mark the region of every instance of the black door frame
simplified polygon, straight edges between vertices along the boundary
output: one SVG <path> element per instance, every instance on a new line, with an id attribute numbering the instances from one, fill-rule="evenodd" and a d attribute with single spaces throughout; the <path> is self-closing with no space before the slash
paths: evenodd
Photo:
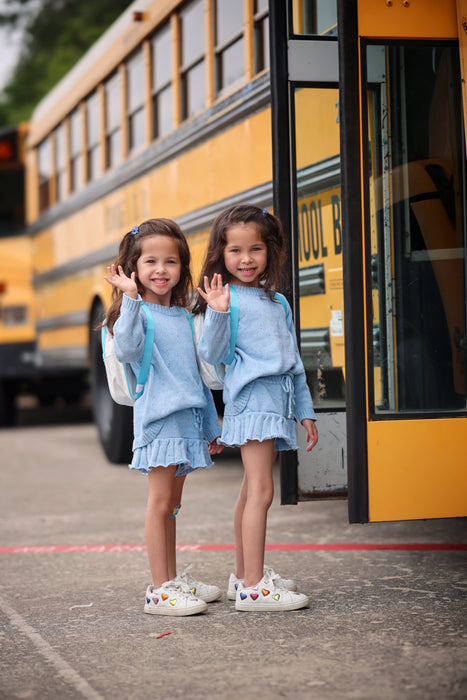
<path id="1" fill-rule="evenodd" d="M 348 508 L 350 523 L 368 522 L 367 432 L 366 423 L 365 374 L 364 350 L 365 345 L 363 269 L 362 212 L 361 204 L 360 121 L 358 46 L 358 15 L 357 0 L 337 0 L 338 22 L 341 182 L 343 252 L 346 394 Z M 274 212 L 281 219 L 289 242 L 288 255 L 288 269 L 292 292 L 291 302 L 296 329 L 300 329 L 297 244 L 294 222 L 294 188 L 292 148 L 291 90 L 289 81 L 287 55 L 288 41 L 291 36 L 291 0 L 269 0 L 270 26 L 271 115 L 272 123 L 273 177 L 273 194 Z M 281 457 L 281 504 L 296 504 L 298 497 L 298 460 L 295 452 L 284 452 Z"/>

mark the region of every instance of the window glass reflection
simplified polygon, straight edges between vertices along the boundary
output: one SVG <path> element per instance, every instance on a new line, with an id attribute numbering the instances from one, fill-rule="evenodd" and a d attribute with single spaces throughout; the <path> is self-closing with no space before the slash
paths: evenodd
<path id="1" fill-rule="evenodd" d="M 370 351 L 374 406 L 376 412 L 421 412 L 466 409 L 465 215 L 463 197 L 466 190 L 464 157 L 456 145 L 461 142 L 462 123 L 458 48 L 444 46 L 430 47 L 413 44 L 404 46 L 368 46 L 367 57 L 369 149 L 370 153 L 368 191 L 371 227 L 371 255 L 369 271 L 373 328 Z"/>

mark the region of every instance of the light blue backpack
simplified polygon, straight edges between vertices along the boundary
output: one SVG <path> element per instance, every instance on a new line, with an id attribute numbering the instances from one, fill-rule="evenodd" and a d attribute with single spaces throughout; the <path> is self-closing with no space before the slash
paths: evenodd
<path id="1" fill-rule="evenodd" d="M 129 363 L 120 362 L 115 355 L 114 339 L 104 323 L 101 330 L 101 338 L 104 364 L 106 371 L 109 390 L 113 400 L 119 404 L 130 406 L 142 395 L 147 378 L 151 361 L 155 330 L 153 317 L 147 306 L 141 301 L 141 305 L 146 315 L 147 323 L 142 362 L 137 378 Z"/>

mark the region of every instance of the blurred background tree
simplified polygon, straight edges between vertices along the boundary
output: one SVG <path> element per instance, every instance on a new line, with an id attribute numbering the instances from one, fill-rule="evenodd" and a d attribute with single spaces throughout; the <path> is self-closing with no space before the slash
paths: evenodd
<path id="1" fill-rule="evenodd" d="M 11 30 L 21 27 L 23 35 L 22 46 L 18 61 L 0 96 L 0 127 L 27 121 L 40 100 L 78 60 L 123 11 L 131 4 L 130 0 L 4 0 L 0 21 L 0 25 Z"/>

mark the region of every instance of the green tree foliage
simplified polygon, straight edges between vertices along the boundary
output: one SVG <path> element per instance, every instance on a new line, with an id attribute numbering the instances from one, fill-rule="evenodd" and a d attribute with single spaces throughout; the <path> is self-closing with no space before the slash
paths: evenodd
<path id="1" fill-rule="evenodd" d="M 24 27 L 24 43 L 20 57 L 9 83 L 5 86 L 0 102 L 0 127 L 28 120 L 37 104 L 127 7 L 131 4 L 131 0 L 42 0 L 39 6 L 37 0 L 5 0 L 11 11 L 0 16 L 0 24 Z"/>

